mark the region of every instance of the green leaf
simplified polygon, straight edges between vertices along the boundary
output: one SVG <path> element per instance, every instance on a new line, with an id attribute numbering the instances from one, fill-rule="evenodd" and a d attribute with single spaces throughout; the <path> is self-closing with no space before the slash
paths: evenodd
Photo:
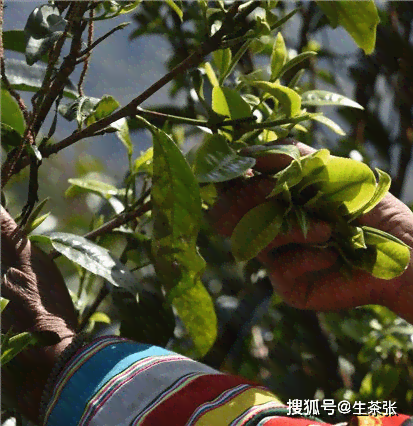
<path id="1" fill-rule="evenodd" d="M 116 134 L 117 136 L 123 144 L 126 149 L 128 157 L 131 158 L 133 153 L 133 145 L 130 136 L 128 123 L 125 117 L 120 119 L 112 123 L 109 127 L 117 130 Z"/>
<path id="2" fill-rule="evenodd" d="M 315 173 L 319 173 L 324 166 L 330 161 L 330 151 L 326 149 L 321 149 L 316 151 L 301 158 L 301 162 L 303 174 L 307 179 L 309 175 Z"/>
<path id="3" fill-rule="evenodd" d="M 38 226 L 47 218 L 50 213 L 47 213 L 49 214 L 43 216 L 43 218 L 39 224 L 39 221 L 35 222 L 38 217 L 41 211 L 50 198 L 48 197 L 43 200 L 34 208 L 29 217 L 24 228 L 24 234 L 28 234 L 31 232 Z M 36 223 L 37 225 L 34 224 Z"/>
<path id="4" fill-rule="evenodd" d="M 188 355 L 195 358 L 203 357 L 209 350 L 215 342 L 217 335 L 217 320 L 212 299 L 200 280 L 198 279 L 195 285 L 189 288 L 174 298 L 173 303 L 178 315 L 184 323 L 185 327 L 193 342 L 194 348 Z"/>
<path id="5" fill-rule="evenodd" d="M 102 277 L 115 287 L 119 287 L 129 291 L 135 295 L 137 284 L 140 288 L 137 278 L 115 257 L 106 249 L 90 241 L 83 237 L 69 233 L 53 232 L 48 235 L 55 250 L 62 254 L 73 262 L 81 266 L 90 272 L 94 274 Z"/>
<path id="6" fill-rule="evenodd" d="M 9 300 L 3 297 L 0 297 L 0 313 L 2 313 L 6 307 L 9 302 Z"/>
<path id="7" fill-rule="evenodd" d="M 129 13 L 135 10 L 139 5 L 142 1 L 143 0 L 136 0 L 134 1 L 129 1 L 125 3 L 124 2 L 120 3 L 121 9 L 118 14 L 120 15 Z"/>
<path id="8" fill-rule="evenodd" d="M 383 279 L 392 279 L 398 277 L 405 271 L 409 264 L 410 258 L 410 249 L 406 244 L 392 235 L 380 230 L 365 226 L 362 226 L 365 240 L 367 246 L 374 246 L 376 253 L 375 261 L 369 272 L 375 277 Z"/>
<path id="9" fill-rule="evenodd" d="M 220 84 L 222 85 L 228 75 L 230 75 L 241 58 L 243 56 L 250 46 L 253 40 L 251 39 L 244 42 L 244 43 L 235 54 L 232 60 L 225 73 L 220 78 Z"/>
<path id="10" fill-rule="evenodd" d="M 5 59 L 6 76 L 14 89 L 25 91 L 36 92 L 42 85 L 46 70 L 45 65 L 36 65 L 30 66 L 24 61 L 16 59 Z M 64 91 L 64 96 L 74 99 L 78 96 L 77 90 L 70 80 L 67 80 Z"/>
<path id="11" fill-rule="evenodd" d="M 193 168 L 194 173 L 198 181 L 203 183 L 210 182 L 224 182 L 235 178 L 241 175 L 247 170 L 255 165 L 255 160 L 249 157 L 239 156 L 228 144 L 224 136 L 216 134 L 212 135 L 208 135 L 196 153 Z"/>
<path id="12" fill-rule="evenodd" d="M 241 118 L 250 117 L 251 109 L 249 105 L 241 96 L 236 90 L 225 87 L 215 86 L 214 85 L 212 93 L 212 107 L 215 112 L 222 115 L 230 117 L 230 119 L 237 119 Z"/>
<path id="13" fill-rule="evenodd" d="M 89 322 L 93 322 L 91 323 L 98 322 L 108 324 L 112 323 L 110 317 L 106 314 L 102 312 L 94 312 L 89 319 Z"/>
<path id="14" fill-rule="evenodd" d="M 270 61 L 271 67 L 271 74 L 270 81 L 273 81 L 279 78 L 279 74 L 286 62 L 287 56 L 287 52 L 282 34 L 278 32 L 273 48 Z"/>
<path id="15" fill-rule="evenodd" d="M 81 128 L 86 118 L 90 119 L 88 118 L 93 114 L 95 107 L 100 103 L 100 99 L 92 97 L 79 96 L 75 101 L 69 104 L 64 105 L 60 105 L 58 109 L 59 113 L 66 119 L 70 122 L 76 118 L 79 128 Z"/>
<path id="16" fill-rule="evenodd" d="M 107 199 L 111 198 L 113 196 L 119 195 L 119 189 L 112 185 L 99 181 L 95 179 L 85 178 L 71 178 L 67 180 L 71 185 L 66 192 L 64 196 L 71 196 L 73 193 L 73 186 L 86 192 L 91 192 L 104 198 Z"/>
<path id="17" fill-rule="evenodd" d="M 320 176 L 322 180 L 319 184 L 319 189 L 325 193 L 325 199 L 334 202 L 342 202 L 346 208 L 348 214 L 351 214 L 367 204 L 375 192 L 376 186 L 376 182 L 373 171 L 365 164 L 352 159 L 336 157 L 330 157 L 330 159 L 321 171 Z"/>
<path id="18" fill-rule="evenodd" d="M 210 63 L 208 62 L 206 62 L 203 66 L 209 81 L 210 82 L 212 86 L 219 86 L 219 82 L 213 69 Z"/>
<path id="19" fill-rule="evenodd" d="M 31 66 L 45 55 L 48 51 L 64 32 L 67 21 L 61 17 L 59 9 L 55 6 L 49 5 L 42 5 L 39 7 L 35 8 L 31 14 L 30 14 L 24 29 L 24 32 L 26 40 L 26 47 L 25 54 L 27 64 Z"/>
<path id="20" fill-rule="evenodd" d="M 1 365 L 2 367 L 10 361 L 23 350 L 30 345 L 36 344 L 39 340 L 31 333 L 27 332 L 23 332 L 10 338 L 7 343 L 7 348 L 5 349 L 2 348 L 1 359 Z"/>
<path id="21" fill-rule="evenodd" d="M 3 147 L 5 146 L 16 147 L 20 146 L 22 141 L 22 135 L 17 131 L 10 126 L 7 125 L 3 123 L 1 123 L 1 143 Z"/>
<path id="22" fill-rule="evenodd" d="M 228 75 L 227 72 L 231 64 L 232 58 L 232 53 L 230 48 L 226 48 L 228 49 L 220 49 L 213 52 L 213 54 L 214 62 L 218 70 L 219 76 L 220 76 L 219 81 L 219 85 L 222 85 L 227 75 Z"/>
<path id="23" fill-rule="evenodd" d="M 177 5 L 175 1 L 171 0 L 165 0 L 165 2 L 179 17 L 181 21 L 182 23 L 183 21 L 183 12 L 181 8 Z"/>
<path id="24" fill-rule="evenodd" d="M 231 237 L 231 247 L 234 255 L 238 261 L 247 261 L 253 258 L 260 252 L 279 234 L 285 213 L 285 208 L 274 200 L 270 200 L 255 207 L 245 214 L 236 226 Z"/>
<path id="25" fill-rule="evenodd" d="M 301 230 L 305 238 L 306 238 L 308 233 L 309 227 L 310 224 L 308 219 L 307 214 L 304 209 L 299 207 L 300 206 L 295 206 L 292 210 L 294 213 Z"/>
<path id="26" fill-rule="evenodd" d="M 110 0 L 112 1 L 107 1 L 103 2 L 104 12 L 98 16 L 94 17 L 92 21 L 97 21 L 111 19 L 123 14 L 129 13 L 137 8 L 137 7 L 143 0 L 129 1 L 124 2 L 116 1 Z M 86 18 L 87 21 L 91 18 Z"/>
<path id="27" fill-rule="evenodd" d="M 145 152 L 141 152 L 141 154 L 135 161 L 133 168 L 133 173 L 137 173 L 143 171 L 147 171 L 149 167 L 152 169 L 153 149 L 153 147 L 149 147 Z"/>
<path id="28" fill-rule="evenodd" d="M 317 121 L 327 126 L 328 127 L 337 134 L 343 136 L 347 135 L 346 134 L 342 128 L 336 123 L 334 121 L 323 115 L 314 115 L 311 119 Z"/>
<path id="29" fill-rule="evenodd" d="M 387 364 L 382 365 L 380 369 L 373 372 L 373 398 L 380 400 L 390 399 L 394 391 L 398 386 L 400 381 L 402 370 L 399 366 L 395 366 Z M 391 340 L 387 337 L 387 339 Z"/>
<path id="30" fill-rule="evenodd" d="M 202 200 L 202 201 L 211 206 L 215 203 L 218 198 L 218 193 L 215 185 L 211 184 L 209 184 L 204 186 L 200 187 L 200 193 Z"/>
<path id="31" fill-rule="evenodd" d="M 290 165 L 273 176 L 277 179 L 277 181 L 271 193 L 266 198 L 271 198 L 279 194 L 283 191 L 284 185 L 285 183 L 289 189 L 296 185 L 302 180 L 303 176 L 301 162 L 298 160 L 293 160 Z"/>
<path id="32" fill-rule="evenodd" d="M 7 125 L 13 129 L 21 135 L 23 135 L 26 127 L 23 115 L 15 99 L 11 95 L 5 88 L 1 88 L 1 123 Z"/>
<path id="33" fill-rule="evenodd" d="M 305 92 L 301 96 L 301 102 L 303 107 L 312 106 L 330 106 L 334 105 L 341 106 L 345 106 L 360 109 L 364 109 L 361 105 L 354 101 L 342 95 L 327 91 L 321 90 L 313 90 Z"/>
<path id="34" fill-rule="evenodd" d="M 92 113 L 86 118 L 85 125 L 88 126 L 99 120 L 104 118 L 108 116 L 120 106 L 119 102 L 115 100 L 112 96 L 108 95 L 104 95 L 94 107 Z"/>
<path id="35" fill-rule="evenodd" d="M 299 54 L 286 63 L 285 64 L 282 68 L 279 73 L 278 78 L 280 78 L 289 70 L 306 60 L 317 55 L 317 52 L 310 51 Z"/>
<path id="36" fill-rule="evenodd" d="M 39 217 L 32 221 L 31 225 L 27 229 L 27 233 L 31 233 L 38 227 L 49 217 L 50 213 L 50 212 L 47 213 Z"/>
<path id="37" fill-rule="evenodd" d="M 297 86 L 302 77 L 306 70 L 304 69 L 300 69 L 294 76 L 289 83 L 288 86 L 289 87 L 293 89 Z"/>
<path id="38" fill-rule="evenodd" d="M 153 165 L 153 182 L 151 192 L 153 208 L 152 212 L 154 220 L 152 246 L 152 254 L 155 261 L 155 271 L 167 291 L 168 298 L 175 306 L 178 313 L 190 334 L 197 351 L 204 354 L 214 342 L 217 331 L 215 313 L 211 302 L 208 306 L 208 296 L 199 279 L 205 267 L 205 262 L 198 252 L 196 243 L 202 216 L 202 205 L 198 183 L 182 153 L 170 137 L 164 132 L 153 126 L 144 119 L 140 118 L 153 135 L 154 154 Z M 202 308 L 199 304 L 202 300 L 205 305 L 206 312 L 201 315 L 209 315 L 203 321 L 205 328 L 196 328 L 196 320 L 198 313 Z"/>
<path id="39" fill-rule="evenodd" d="M 353 234 L 350 239 L 351 244 L 352 248 L 356 249 L 360 249 L 360 248 L 364 249 L 367 248 L 365 241 L 363 229 L 359 227 L 352 227 Z"/>
<path id="40" fill-rule="evenodd" d="M 367 204 L 351 215 L 350 220 L 353 220 L 361 215 L 365 214 L 372 210 L 383 198 L 389 190 L 391 185 L 391 177 L 387 173 L 377 168 L 375 169 L 379 176 L 379 180 L 374 193 L 372 197 Z"/>
<path id="41" fill-rule="evenodd" d="M 333 28 L 335 28 L 339 25 L 344 27 L 359 47 L 363 49 L 366 54 L 371 54 L 374 50 L 376 39 L 376 30 L 377 26 L 380 21 L 377 9 L 373 0 L 368 0 L 360 2 L 336 0 L 334 1 L 317 1 L 317 4 L 328 17 Z"/>
<path id="42" fill-rule="evenodd" d="M 252 86 L 257 87 L 274 97 L 280 102 L 287 117 L 293 117 L 299 114 L 301 110 L 301 99 L 299 95 L 293 90 L 287 87 L 281 85 L 277 83 L 272 83 L 264 81 L 253 81 L 248 83 Z"/>
<path id="43" fill-rule="evenodd" d="M 3 39 L 4 49 L 18 52 L 24 54 L 26 49 L 26 42 L 25 37 L 24 30 L 10 30 L 3 32 Z M 43 62 L 47 63 L 48 61 L 47 55 L 45 55 L 39 59 Z"/>

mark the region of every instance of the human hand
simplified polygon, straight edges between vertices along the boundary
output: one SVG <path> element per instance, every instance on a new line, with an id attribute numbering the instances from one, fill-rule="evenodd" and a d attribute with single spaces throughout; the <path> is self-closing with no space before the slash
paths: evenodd
<path id="1" fill-rule="evenodd" d="M 1 206 L 2 296 L 10 301 L 3 313 L 1 325 L 3 334 L 11 328 L 14 335 L 25 331 L 40 332 L 47 335 L 53 340 L 53 344 L 45 347 L 32 347 L 18 354 L 9 364 L 14 368 L 13 373 L 6 368 L 2 373 L 2 391 L 7 397 L 18 401 L 18 410 L 33 422 L 37 420 L 41 396 L 48 377 L 58 357 L 74 338 L 77 321 L 75 310 L 62 276 L 53 261 L 42 251 L 30 243 L 27 238 L 19 236 L 17 225 L 5 209 Z"/>
<path id="2" fill-rule="evenodd" d="M 372 303 L 385 305 L 409 321 L 413 323 L 413 263 L 412 258 L 406 271 L 400 276 L 391 280 L 378 279 L 361 270 L 354 270 L 350 279 L 346 277 L 338 270 L 338 254 L 333 248 L 323 249 L 314 247 L 315 244 L 324 244 L 330 239 L 332 230 L 331 225 L 320 220 L 313 220 L 306 238 L 299 227 L 294 228 L 287 234 L 279 234 L 257 257 L 267 268 L 274 287 L 287 303 L 298 308 L 325 311 L 344 309 Z M 265 197 L 270 193 L 273 183 L 263 175 L 247 179 L 237 179 L 220 185 L 220 198 L 210 211 L 209 215 L 216 230 L 223 235 L 230 236 L 237 223 L 252 208 L 266 201 Z M 408 207 L 395 197 L 388 193 L 374 209 L 358 220 L 360 224 L 381 229 L 392 234 L 413 248 L 413 214 Z M 292 159 L 282 155 L 268 155 L 258 158 L 254 170 L 264 173 L 279 171 L 286 167 Z M 288 139 L 276 144 L 296 144 L 302 155 L 310 154 L 314 149 Z"/>

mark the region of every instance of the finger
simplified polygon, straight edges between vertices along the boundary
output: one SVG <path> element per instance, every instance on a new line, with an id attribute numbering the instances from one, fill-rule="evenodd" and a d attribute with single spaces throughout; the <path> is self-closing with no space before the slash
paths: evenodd
<path id="1" fill-rule="evenodd" d="M 271 191 L 275 183 L 268 178 L 254 177 L 246 181 L 240 180 L 233 181 L 225 187 L 223 187 L 220 198 L 208 212 L 208 216 L 211 223 L 218 233 L 226 236 L 230 236 L 235 227 L 241 219 L 249 210 L 266 201 L 266 197 Z"/>
<path id="2" fill-rule="evenodd" d="M 291 163 L 292 159 L 290 156 L 282 154 L 267 154 L 256 158 L 256 163 L 254 169 L 262 173 L 275 173 L 285 168 Z M 275 147 L 279 145 L 293 145 L 299 149 L 301 157 L 310 154 L 316 150 L 302 143 L 298 142 L 291 138 L 284 138 L 264 145 L 269 147 L 273 146 Z M 248 155 L 248 150 L 251 148 L 246 148 L 240 152 Z"/>
<path id="3" fill-rule="evenodd" d="M 3 332 L 8 330 L 12 326 L 14 331 L 17 332 L 26 331 L 30 326 L 34 320 L 34 315 L 30 313 L 31 301 L 29 296 L 31 293 L 29 288 L 32 284 L 29 277 L 18 270 L 14 268 L 9 268 L 2 280 L 2 287 L 1 289 L 2 297 L 10 301 L 6 308 L 2 313 L 2 318 L 1 325 Z"/>
<path id="4" fill-rule="evenodd" d="M 289 282 L 294 282 L 303 275 L 312 272 L 323 270 L 330 267 L 335 264 L 338 258 L 338 254 L 335 250 L 329 249 L 321 249 L 313 248 L 299 247 L 293 250 L 290 250 L 276 254 L 272 260 L 268 265 L 269 271 L 277 270 L 277 274 Z"/>
<path id="5" fill-rule="evenodd" d="M 380 282 L 385 280 L 374 279 L 367 273 L 358 270 L 351 279 L 345 278 L 341 272 L 337 269 L 332 271 L 318 272 L 310 273 L 295 280 L 291 287 L 283 289 L 282 295 L 287 303 L 301 309 L 308 309 L 320 311 L 333 311 L 352 308 L 363 305 L 374 303 L 382 303 L 385 292 L 383 286 Z"/>
<path id="6" fill-rule="evenodd" d="M 316 220 L 312 220 L 306 237 L 298 225 L 293 226 L 289 233 L 277 235 L 274 239 L 257 257 L 257 259 L 265 263 L 271 263 L 272 259 L 277 256 L 277 248 L 291 244 L 324 244 L 330 239 L 332 231 L 331 227 L 327 222 Z"/>
<path id="7" fill-rule="evenodd" d="M 2 205 L 1 208 L 0 214 L 1 220 L 1 242 L 2 266 L 5 270 L 10 267 L 19 267 L 24 266 L 27 264 L 30 251 L 30 245 L 27 238 L 22 237 L 18 231 L 18 226 L 16 223 Z"/>

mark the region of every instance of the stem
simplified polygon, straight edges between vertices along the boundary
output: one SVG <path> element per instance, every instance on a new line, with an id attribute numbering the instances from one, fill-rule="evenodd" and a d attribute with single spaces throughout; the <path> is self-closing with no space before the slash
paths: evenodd
<path id="1" fill-rule="evenodd" d="M 82 57 L 86 55 L 90 52 L 99 44 L 115 32 L 124 28 L 131 23 L 122 23 L 104 35 L 99 38 L 95 41 L 89 46 L 79 53 L 79 56 Z"/>
<path id="2" fill-rule="evenodd" d="M 85 315 L 82 319 L 77 331 L 78 332 L 82 331 L 82 330 L 86 325 L 91 316 L 95 313 L 97 309 L 102 302 L 109 293 L 109 291 L 107 288 L 105 280 L 104 283 L 98 294 L 98 295 L 91 305 L 87 309 L 87 311 Z"/>
<path id="3" fill-rule="evenodd" d="M 270 121 L 263 122 L 250 124 L 245 126 L 247 130 L 262 129 L 264 129 L 277 126 L 289 124 L 294 124 L 294 125 L 302 121 L 305 121 L 311 119 L 311 114 L 307 114 L 299 117 L 293 118 L 287 118 Z"/>
<path id="4" fill-rule="evenodd" d="M 87 71 L 89 67 L 89 63 L 90 55 L 87 55 L 87 56 L 84 61 L 83 68 L 79 79 L 78 86 L 78 91 L 80 96 L 84 96 L 83 88 L 83 84 Z M 92 19 L 89 23 L 88 32 L 88 47 L 90 48 L 91 45 L 93 40 L 94 26 L 93 20 Z M 94 13 L 94 9 L 90 9 L 89 12 L 90 18 L 93 19 Z"/>
<path id="5" fill-rule="evenodd" d="M 199 120 L 186 117 L 182 117 L 153 111 L 143 109 L 139 107 L 137 109 L 137 115 L 139 116 L 157 119 L 164 119 L 165 121 L 169 121 L 173 123 L 183 124 L 187 124 L 196 126 L 200 126 L 209 127 L 208 121 L 203 120 Z"/>

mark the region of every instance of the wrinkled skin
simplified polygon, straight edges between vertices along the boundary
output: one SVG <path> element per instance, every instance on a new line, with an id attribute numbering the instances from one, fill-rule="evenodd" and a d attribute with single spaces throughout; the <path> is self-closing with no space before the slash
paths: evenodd
<path id="1" fill-rule="evenodd" d="M 297 308 L 324 311 L 340 310 L 367 304 L 378 304 L 385 305 L 413 324 L 413 264 L 412 255 L 408 268 L 401 276 L 392 280 L 384 280 L 376 278 L 361 270 L 354 271 L 351 279 L 345 278 L 339 271 L 337 266 L 338 254 L 334 249 L 311 248 L 311 244 L 323 244 L 329 240 L 332 229 L 328 223 L 313 219 L 306 239 L 299 228 L 294 228 L 290 233 L 277 236 L 257 257 L 267 268 L 274 287 L 287 303 Z M 220 195 L 218 201 L 210 211 L 209 216 L 212 224 L 220 234 L 230 236 L 237 223 L 249 210 L 265 201 L 265 197 L 271 192 L 271 182 L 263 174 L 249 179 L 237 179 L 223 184 L 219 187 Z M 374 209 L 360 219 L 360 224 L 378 228 L 394 235 L 413 248 L 413 214 L 407 206 L 389 193 Z M 258 158 L 254 170 L 264 173 L 275 173 L 288 165 L 292 159 L 284 155 L 269 155 Z M 277 144 L 294 144 L 299 148 L 301 155 L 310 154 L 314 149 L 286 138 Z"/>
<path id="2" fill-rule="evenodd" d="M 42 332 L 54 344 L 44 347 L 33 347 L 22 352 L 9 363 L 20 373 L 11 375 L 5 368 L 2 373 L 2 394 L 13 398 L 17 393 L 18 408 L 26 417 L 33 421 L 37 421 L 40 399 L 45 383 L 56 360 L 67 345 L 72 341 L 77 322 L 75 311 L 72 302 L 60 271 L 49 257 L 25 238 L 19 237 L 17 226 L 5 209 L 1 208 L 2 296 L 10 301 L 3 313 L 1 325 L 3 334 L 12 326 L 13 334 L 25 331 Z"/>

